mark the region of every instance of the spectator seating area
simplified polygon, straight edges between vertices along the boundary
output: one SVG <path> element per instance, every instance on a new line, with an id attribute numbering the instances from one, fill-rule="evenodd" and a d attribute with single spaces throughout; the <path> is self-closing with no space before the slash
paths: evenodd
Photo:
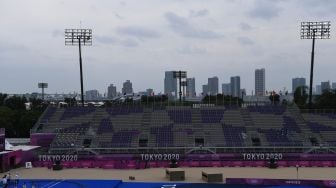
<path id="1" fill-rule="evenodd" d="M 47 133 L 56 133 L 56 136 L 51 146 L 54 148 L 80 146 L 84 139 L 91 139 L 90 147 L 95 148 L 99 147 L 114 148 L 135 148 L 139 147 L 139 138 L 142 134 L 148 147 L 178 147 L 183 146 L 188 147 L 199 146 L 238 147 L 247 147 L 254 146 L 252 140 L 260 140 L 260 146 L 311 146 L 310 140 L 306 135 L 314 135 L 322 143 L 333 145 L 336 143 L 336 120 L 333 114 L 297 114 L 285 106 L 249 106 L 242 108 L 235 106 L 222 106 L 194 108 L 185 106 L 181 107 L 177 106 L 157 106 L 150 108 L 137 105 L 131 106 L 118 106 L 105 108 L 87 107 L 78 107 L 58 108 L 48 107 L 35 126 L 39 126 L 44 123 L 41 131 Z"/>

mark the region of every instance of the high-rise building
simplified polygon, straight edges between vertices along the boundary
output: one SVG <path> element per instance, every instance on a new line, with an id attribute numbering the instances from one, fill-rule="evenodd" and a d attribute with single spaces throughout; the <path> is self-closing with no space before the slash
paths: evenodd
<path id="1" fill-rule="evenodd" d="M 240 76 L 234 76 L 230 78 L 231 91 L 231 95 L 235 97 L 239 97 L 240 95 Z"/>
<path id="2" fill-rule="evenodd" d="M 223 83 L 222 86 L 222 93 L 224 93 L 224 95 L 231 95 L 231 84 L 229 83 Z"/>
<path id="3" fill-rule="evenodd" d="M 261 69 L 256 69 L 255 72 L 255 92 L 256 96 L 264 96 L 265 94 L 265 69 L 263 68 Z"/>
<path id="4" fill-rule="evenodd" d="M 328 81 L 324 82 L 321 82 L 321 91 L 322 93 L 326 91 L 329 91 L 330 89 L 330 82 Z"/>
<path id="5" fill-rule="evenodd" d="M 88 100 L 95 100 L 99 98 L 99 94 L 98 90 L 89 90 L 85 92 L 85 99 Z"/>
<path id="6" fill-rule="evenodd" d="M 306 79 L 304 78 L 293 78 L 292 81 L 292 93 L 296 93 L 295 92 L 298 87 L 300 87 L 306 86 Z"/>
<path id="7" fill-rule="evenodd" d="M 187 84 L 186 89 L 186 96 L 189 97 L 194 97 L 196 96 L 195 83 L 195 78 L 187 78 L 186 80 Z"/>
<path id="8" fill-rule="evenodd" d="M 107 98 L 111 99 L 117 96 L 116 86 L 115 86 L 112 84 L 109 85 L 111 86 L 108 86 Z"/>
<path id="9" fill-rule="evenodd" d="M 321 85 L 316 85 L 316 94 L 318 95 L 322 94 L 322 92 Z"/>
<path id="10" fill-rule="evenodd" d="M 165 72 L 164 85 L 164 93 L 169 96 L 173 96 L 173 94 L 176 98 L 177 96 L 177 80 L 178 79 L 174 78 L 174 71 L 167 71 Z"/>
<path id="11" fill-rule="evenodd" d="M 208 85 L 206 84 L 204 85 L 202 85 L 202 95 L 204 96 L 209 94 Z"/>
<path id="12" fill-rule="evenodd" d="M 218 93 L 218 87 L 219 83 L 218 81 L 218 77 L 214 76 L 216 77 L 208 78 L 208 91 L 210 94 L 211 95 L 217 95 Z"/>
<path id="13" fill-rule="evenodd" d="M 125 80 L 127 81 L 123 83 L 122 94 L 132 94 L 133 93 L 132 82 L 131 84 L 130 80 Z"/>
<path id="14" fill-rule="evenodd" d="M 332 89 L 336 89 L 336 82 L 333 82 L 332 85 Z"/>

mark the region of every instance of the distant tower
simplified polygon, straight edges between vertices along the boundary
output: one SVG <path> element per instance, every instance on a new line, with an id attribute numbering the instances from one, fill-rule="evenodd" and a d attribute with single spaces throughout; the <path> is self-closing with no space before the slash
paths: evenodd
<path id="1" fill-rule="evenodd" d="M 186 81 L 187 81 L 186 92 L 186 96 L 189 97 L 194 97 L 196 96 L 195 83 L 195 78 L 187 78 Z"/>
<path id="2" fill-rule="evenodd" d="M 164 93 L 169 96 L 172 96 L 174 92 L 175 99 L 177 96 L 177 80 L 178 79 L 174 78 L 174 71 L 167 71 L 165 72 L 164 85 Z"/>
<path id="3" fill-rule="evenodd" d="M 264 96 L 265 94 L 265 69 L 263 68 L 261 69 L 256 69 L 255 72 L 255 92 L 256 96 Z"/>
<path id="4" fill-rule="evenodd" d="M 231 84 L 231 95 L 235 97 L 240 97 L 240 76 L 233 76 L 235 77 L 231 77 L 230 81 L 231 80 L 230 86 Z"/>
<path id="5" fill-rule="evenodd" d="M 208 78 L 208 92 L 212 95 L 217 95 L 218 93 L 218 86 L 219 84 L 218 77 L 214 76 L 216 77 Z"/>
<path id="6" fill-rule="evenodd" d="M 125 80 L 127 81 L 123 83 L 122 94 L 132 94 L 133 93 L 132 82 L 131 84 L 130 80 Z"/>
<path id="7" fill-rule="evenodd" d="M 111 99 L 117 96 L 116 86 L 115 86 L 112 84 L 111 83 L 109 87 L 108 85 L 108 91 L 107 96 L 110 100 Z"/>
<path id="8" fill-rule="evenodd" d="M 306 86 L 306 79 L 304 78 L 293 78 L 292 81 L 292 93 L 296 93 L 295 92 L 298 87 L 300 87 Z"/>

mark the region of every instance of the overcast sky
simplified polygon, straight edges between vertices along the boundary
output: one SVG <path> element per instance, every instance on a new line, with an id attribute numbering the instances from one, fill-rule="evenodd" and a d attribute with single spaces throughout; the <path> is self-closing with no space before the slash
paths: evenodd
<path id="1" fill-rule="evenodd" d="M 241 87 L 246 88 L 249 95 L 254 88 L 254 68 L 266 68 L 266 90 L 277 90 L 285 88 L 290 90 L 292 77 L 306 77 L 309 84 L 311 40 L 300 40 L 300 21 L 332 21 L 331 40 L 318 40 L 316 44 L 315 67 L 315 85 L 322 81 L 336 81 L 336 37 L 335 32 L 336 0 L 128 0 L 122 1 L 109 0 L 0 0 L 0 92 L 13 93 L 24 93 L 38 91 L 37 83 L 42 81 L 50 84 L 47 93 L 80 92 L 78 53 L 78 47 L 64 46 L 64 28 L 93 28 L 93 46 L 83 48 L 84 90 L 97 89 L 102 93 L 106 91 L 109 84 L 115 84 L 120 91 L 123 81 L 130 79 L 136 92 L 148 88 L 154 88 L 156 93 L 163 91 L 164 70 L 186 70 L 189 77 L 195 77 L 197 93 L 201 91 L 201 85 L 206 83 L 208 77 L 218 76 L 220 84 L 229 82 L 230 76 L 241 75 Z"/>

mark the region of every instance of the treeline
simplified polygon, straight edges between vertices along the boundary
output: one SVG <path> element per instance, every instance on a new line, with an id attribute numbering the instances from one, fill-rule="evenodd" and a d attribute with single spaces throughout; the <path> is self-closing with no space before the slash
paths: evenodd
<path id="1" fill-rule="evenodd" d="M 37 121 L 40 116 L 43 112 L 46 107 L 41 100 L 32 98 L 27 100 L 25 97 L 12 96 L 10 97 L 6 94 L 0 93 L 0 127 L 6 129 L 6 137 L 15 137 L 19 138 L 24 137 L 28 138 L 30 134 L 30 130 Z M 31 102 L 31 110 L 26 110 L 26 102 Z"/>
<path id="2" fill-rule="evenodd" d="M 313 103 L 312 108 L 315 109 L 336 109 L 336 90 L 325 90 L 321 95 L 317 95 L 313 96 Z M 309 107 L 308 100 L 308 88 L 306 87 L 298 87 L 295 92 L 294 95 L 294 100 L 298 107 L 302 109 L 306 109 Z"/>

